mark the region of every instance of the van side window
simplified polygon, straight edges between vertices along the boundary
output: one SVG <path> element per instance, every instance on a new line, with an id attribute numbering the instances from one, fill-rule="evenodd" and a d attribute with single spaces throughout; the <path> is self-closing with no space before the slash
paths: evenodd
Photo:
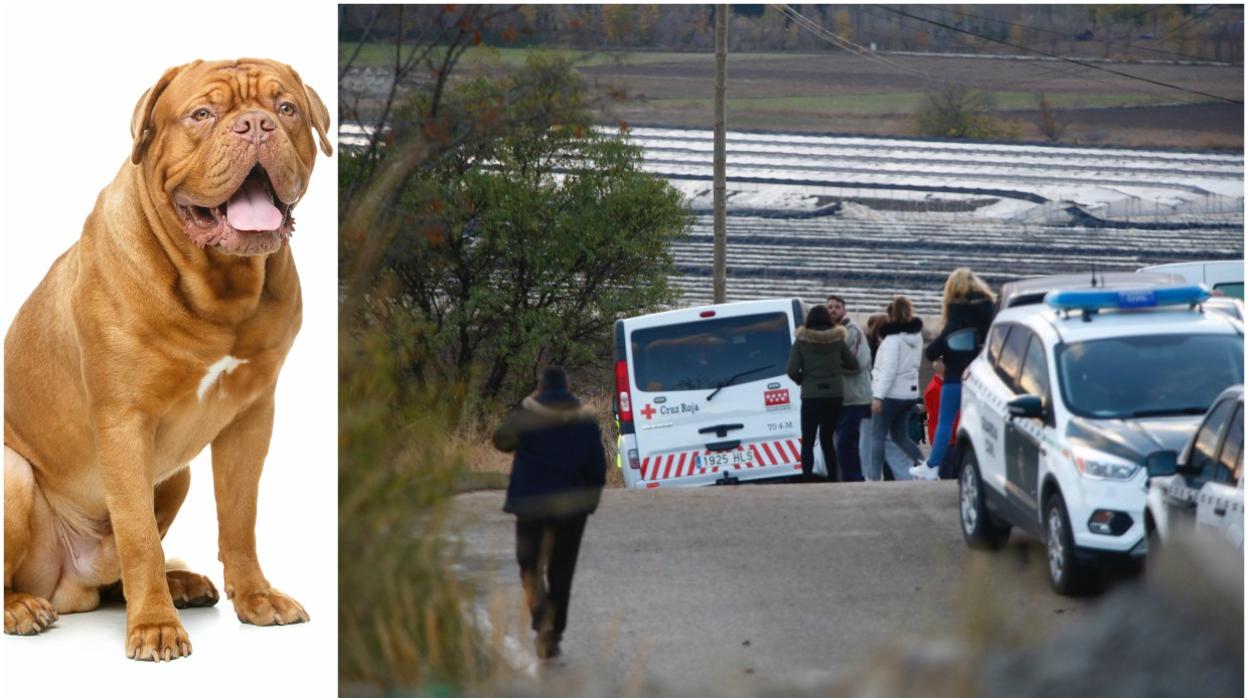
<path id="1" fill-rule="evenodd" d="M 1197 433 L 1188 466 L 1196 478 L 1203 481 L 1209 481 L 1215 479 L 1218 462 L 1216 456 L 1221 433 L 1236 406 L 1236 400 L 1222 400 L 1212 409 L 1205 422 Z"/>
<path id="2" fill-rule="evenodd" d="M 1215 479 L 1220 482 L 1236 485 L 1239 479 L 1238 464 L 1241 460 L 1241 456 L 1243 441 L 1243 408 L 1240 404 L 1228 425 L 1221 450 Z"/>
<path id="3" fill-rule="evenodd" d="M 1015 381 L 1022 363 L 1026 346 L 1031 334 L 1028 330 L 1020 326 L 1014 326 L 1010 331 L 1001 350 L 1001 354 L 997 366 L 997 373 L 1011 390 L 1016 385 Z"/>

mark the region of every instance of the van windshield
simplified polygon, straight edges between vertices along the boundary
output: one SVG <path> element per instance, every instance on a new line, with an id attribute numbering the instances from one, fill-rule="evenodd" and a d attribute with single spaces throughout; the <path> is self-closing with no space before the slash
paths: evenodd
<path id="1" fill-rule="evenodd" d="M 737 375 L 751 371 L 736 382 L 744 383 L 768 379 L 784 373 L 791 345 L 790 327 L 793 317 L 785 312 L 770 313 L 712 319 L 636 330 L 630 335 L 635 383 L 639 390 L 649 392 L 713 389 Z"/>
<path id="2" fill-rule="evenodd" d="M 1171 335 L 1133 336 L 1070 343 L 1060 348 L 1057 357 L 1059 382 L 1068 408 L 1076 415 L 1098 419 L 1122 419 L 1152 416 L 1171 416 L 1203 414 L 1223 390 L 1244 380 L 1243 338 L 1239 335 Z"/>

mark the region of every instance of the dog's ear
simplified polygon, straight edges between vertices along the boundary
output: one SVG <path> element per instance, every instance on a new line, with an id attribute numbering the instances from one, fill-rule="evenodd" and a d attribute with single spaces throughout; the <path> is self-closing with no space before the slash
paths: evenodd
<path id="1" fill-rule="evenodd" d="M 131 162 L 136 165 L 141 162 L 144 154 L 153 137 L 154 127 L 152 120 L 152 115 L 156 102 L 168 86 L 180 72 L 188 66 L 180 66 L 168 69 L 154 86 L 145 91 L 138 101 L 132 116 L 131 131 L 133 142 L 131 158 Z"/>
<path id="2" fill-rule="evenodd" d="M 317 134 L 322 152 L 327 156 L 332 156 L 333 149 L 327 135 L 330 124 L 330 116 L 328 110 L 316 91 L 310 86 L 304 84 L 303 87 L 309 107 L 312 124 Z"/>

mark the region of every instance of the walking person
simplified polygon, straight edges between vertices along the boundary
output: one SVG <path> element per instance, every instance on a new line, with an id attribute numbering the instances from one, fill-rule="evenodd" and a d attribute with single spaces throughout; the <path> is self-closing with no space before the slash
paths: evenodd
<path id="1" fill-rule="evenodd" d="M 844 327 L 834 326 L 826 305 L 815 305 L 808 313 L 805 324 L 799 328 L 787 363 L 786 374 L 801 387 L 801 430 L 802 436 L 801 459 L 803 479 L 808 481 L 812 478 L 814 461 L 814 443 L 818 437 L 830 480 L 835 481 L 837 477 L 837 462 L 834 444 L 834 434 L 844 398 L 844 375 L 858 369 L 858 362 L 846 343 L 847 331 Z"/>
<path id="2" fill-rule="evenodd" d="M 911 472 L 914 477 L 923 479 L 956 478 L 956 466 L 941 468 L 953 436 L 953 424 L 960 411 L 962 374 L 982 347 L 995 312 L 995 296 L 989 287 L 968 268 L 958 268 L 949 274 L 944 288 L 942 302 L 942 328 L 939 334 L 926 348 L 924 353 L 930 362 L 941 358 L 946 369 L 940 394 L 940 407 L 937 425 L 927 463 L 916 466 Z M 974 329 L 974 349 L 970 351 L 952 350 L 946 342 L 950 334 L 969 328 Z"/>
<path id="3" fill-rule="evenodd" d="M 842 409 L 835 430 L 835 444 L 837 458 L 843 481 L 852 482 L 863 480 L 860 450 L 862 421 L 870 415 L 872 350 L 863 329 L 848 315 L 844 299 L 836 295 L 829 295 L 825 303 L 834 326 L 844 327 L 847 332 L 846 342 L 858 364 L 858 369 L 844 377 L 844 397 Z"/>
<path id="4" fill-rule="evenodd" d="M 923 454 L 919 447 L 910 437 L 908 432 L 909 418 L 919 398 L 919 366 L 922 347 L 922 320 L 914 316 L 912 304 L 906 297 L 898 295 L 887 307 L 888 320 L 880 326 L 879 333 L 881 340 L 872 374 L 872 463 L 868 477 L 873 479 L 883 470 L 885 439 L 890 435 L 908 458 L 910 466 L 922 462 Z M 910 480 L 910 473 L 905 467 L 893 470 L 894 479 Z"/>
<path id="5" fill-rule="evenodd" d="M 597 420 L 569 390 L 564 369 L 552 366 L 544 371 L 539 387 L 497 428 L 492 441 L 499 450 L 515 454 L 503 511 L 516 515 L 516 552 L 522 584 L 531 615 L 532 629 L 537 632 L 536 654 L 543 659 L 559 656 L 561 638 L 566 627 L 573 575 L 586 520 L 597 507 L 605 481 L 606 459 Z"/>

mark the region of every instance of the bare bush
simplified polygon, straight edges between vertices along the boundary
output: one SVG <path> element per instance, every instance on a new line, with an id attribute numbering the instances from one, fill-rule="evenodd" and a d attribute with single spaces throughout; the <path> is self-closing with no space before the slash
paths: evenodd
<path id="1" fill-rule="evenodd" d="M 1002 138 L 1006 131 L 996 113 L 996 100 L 991 94 L 961 85 L 949 84 L 926 94 L 916 116 L 916 128 L 918 135 L 934 137 L 982 139 Z"/>

